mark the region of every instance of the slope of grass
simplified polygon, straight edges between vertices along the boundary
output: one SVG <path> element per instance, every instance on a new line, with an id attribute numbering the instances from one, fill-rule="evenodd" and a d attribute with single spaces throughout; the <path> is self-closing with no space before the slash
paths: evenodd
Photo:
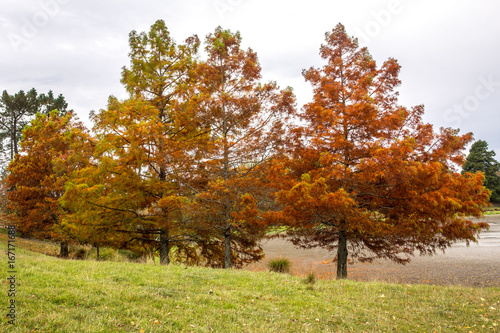
<path id="1" fill-rule="evenodd" d="M 150 264 L 64 260 L 23 249 L 17 248 L 16 300 L 17 322 L 15 326 L 9 325 L 3 313 L 0 332 L 380 332 L 499 332 L 500 322 L 500 288 L 471 288 L 365 283 L 350 281 L 316 281 L 313 287 L 290 275 L 274 273 L 257 273 L 239 270 L 219 270 L 173 265 L 166 267 Z M 8 283 L 3 277 L 2 308 L 6 314 Z M 8 278 L 6 254 L 2 266 L 2 275 Z M 2 238 L 0 245 L 6 250 L 6 242 Z"/>

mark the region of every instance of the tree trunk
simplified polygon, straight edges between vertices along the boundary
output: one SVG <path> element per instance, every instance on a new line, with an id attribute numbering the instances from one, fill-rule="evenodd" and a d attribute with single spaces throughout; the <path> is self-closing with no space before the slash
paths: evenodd
<path id="1" fill-rule="evenodd" d="M 11 161 L 14 160 L 15 155 L 17 155 L 17 122 L 14 115 L 14 121 L 12 134 L 11 141 Z"/>
<path id="2" fill-rule="evenodd" d="M 224 268 L 228 269 L 232 267 L 231 247 L 231 228 L 229 225 L 224 232 L 225 240 L 225 253 L 224 264 Z"/>
<path id="3" fill-rule="evenodd" d="M 64 241 L 62 241 L 60 247 L 60 257 L 63 258 L 67 258 L 69 257 L 69 253 L 68 242 Z"/>
<path id="4" fill-rule="evenodd" d="M 344 231 L 340 231 L 339 234 L 338 247 L 337 270 L 337 279 L 346 279 L 347 277 L 347 260 L 348 256 L 347 243 L 347 238 Z"/>
<path id="5" fill-rule="evenodd" d="M 96 248 L 96 260 L 99 261 L 100 259 L 100 249 L 99 244 L 94 244 L 94 245 Z"/>
<path id="6" fill-rule="evenodd" d="M 170 247 L 169 241 L 169 237 L 168 230 L 162 229 L 160 231 L 160 264 L 163 265 L 168 265 L 169 263 L 169 245 Z"/>

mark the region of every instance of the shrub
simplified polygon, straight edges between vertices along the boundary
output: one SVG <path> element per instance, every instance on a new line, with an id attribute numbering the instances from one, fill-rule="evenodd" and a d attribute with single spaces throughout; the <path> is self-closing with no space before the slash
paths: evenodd
<path id="1" fill-rule="evenodd" d="M 88 254 L 88 250 L 84 248 L 77 248 L 74 254 L 75 258 L 84 260 L 85 259 L 87 258 Z"/>
<path id="2" fill-rule="evenodd" d="M 89 254 L 90 248 L 84 245 L 74 245 L 69 247 L 69 256 L 73 258 L 83 260 L 87 259 Z"/>
<path id="3" fill-rule="evenodd" d="M 316 280 L 316 278 L 314 272 L 310 272 L 303 281 L 306 284 L 312 285 L 315 284 Z"/>
<path id="4" fill-rule="evenodd" d="M 277 258 L 272 260 L 268 263 L 268 267 L 269 267 L 271 271 L 281 273 L 288 273 L 290 272 L 291 264 L 289 260 L 285 258 Z"/>
<path id="5" fill-rule="evenodd" d="M 134 261 L 134 262 L 138 260 L 141 256 L 141 255 L 134 252 L 135 251 L 119 249 L 118 252 L 121 256 L 125 257 L 130 261 Z"/>
<path id="6" fill-rule="evenodd" d="M 117 260 L 119 256 L 119 255 L 117 250 L 110 248 L 105 247 L 101 247 L 100 250 L 100 260 L 107 261 L 119 261 Z"/>

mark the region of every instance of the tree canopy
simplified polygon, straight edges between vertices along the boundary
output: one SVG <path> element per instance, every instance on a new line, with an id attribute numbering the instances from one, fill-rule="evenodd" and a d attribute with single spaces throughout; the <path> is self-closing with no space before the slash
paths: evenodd
<path id="1" fill-rule="evenodd" d="M 500 201 L 500 178 L 499 174 L 500 170 L 500 163 L 493 157 L 497 154 L 492 150 L 488 150 L 488 142 L 481 140 L 477 140 L 471 147 L 462 169 L 462 173 L 470 172 L 471 173 L 475 173 L 479 172 L 483 173 L 485 177 L 484 182 L 484 186 L 491 191 L 490 200 L 496 202 Z"/>
<path id="2" fill-rule="evenodd" d="M 9 165 L 6 186 L 11 189 L 7 194 L 9 201 L 8 210 L 14 213 L 13 218 L 18 230 L 25 236 L 59 241 L 66 243 L 73 238 L 61 228 L 61 212 L 59 200 L 65 192 L 65 182 L 72 171 L 86 163 L 82 157 L 83 147 L 87 138 L 87 134 L 82 124 L 74 120 L 71 113 L 61 116 L 56 109 L 48 115 L 38 114 L 34 120 L 23 130 L 23 139 L 21 143 L 21 154 L 16 155 Z"/>
<path id="3" fill-rule="evenodd" d="M 201 152 L 202 158 L 198 164 L 197 172 L 205 181 L 202 186 L 195 187 L 197 201 L 200 205 L 196 213 L 215 231 L 214 237 L 223 239 L 224 258 L 212 252 L 213 259 L 221 259 L 220 265 L 226 268 L 262 258 L 263 254 L 258 242 L 263 236 L 264 224 L 260 215 L 265 198 L 269 194 L 263 182 L 263 168 L 278 152 L 286 139 L 286 121 L 293 114 L 295 98 L 290 88 L 280 91 L 275 82 L 261 83 L 261 69 L 256 52 L 250 49 L 245 50 L 241 48 L 241 35 L 218 27 L 213 34 L 206 36 L 206 49 L 209 58 L 197 66 L 198 79 L 196 105 L 201 120 L 208 133 L 205 149 Z"/>
<path id="4" fill-rule="evenodd" d="M 290 228 L 288 234 L 294 244 L 307 248 L 322 247 L 330 250 L 337 249 L 337 278 L 347 278 L 347 256 L 364 261 L 385 258 L 404 264 L 415 251 L 430 255 L 437 249 L 444 249 L 456 240 L 475 241 L 479 230 L 485 224 L 475 224 L 464 217 L 469 216 L 481 216 L 488 192 L 482 188 L 482 175 L 459 174 L 454 166 L 463 162 L 463 149 L 472 138 L 471 133 L 460 136 L 456 130 L 442 128 L 440 133 L 435 133 L 431 125 L 422 123 L 423 106 L 408 108 L 398 105 L 396 88 L 400 83 L 398 76 L 400 67 L 395 59 L 389 59 L 379 68 L 366 48 L 360 48 L 356 39 L 347 35 L 343 26 L 339 24 L 325 36 L 326 43 L 320 47 L 320 55 L 327 63 L 321 68 L 311 68 L 302 72 L 305 78 L 314 88 L 313 100 L 304 106 L 300 116 L 304 125 L 297 126 L 287 154 L 274 168 L 270 178 L 279 190 L 277 199 L 284 209 L 270 216 Z"/>
<path id="5" fill-rule="evenodd" d="M 105 109 L 91 113 L 94 138 L 66 110 L 67 104 L 62 96 L 38 95 L 35 90 L 11 96 L 5 92 L 0 100 L 3 114 L 0 135 L 11 151 L 12 159 L 5 189 L 10 189 L 8 210 L 15 217 L 23 234 L 66 242 L 72 241 L 130 249 L 141 254 L 159 252 L 161 265 L 172 260 L 215 267 L 238 267 L 264 257 L 260 244 L 270 227 L 278 227 L 295 245 L 306 248 L 320 247 L 336 251 L 337 278 L 346 278 L 348 258 L 365 261 L 387 259 L 406 264 L 414 253 L 433 254 L 457 241 L 475 242 L 485 223 L 473 223 L 468 217 L 481 215 L 491 192 L 482 185 L 499 166 L 485 146 L 477 145 L 460 174 L 466 145 L 472 141 L 472 134 L 449 128 L 435 129 L 422 121 L 424 106 L 405 107 L 398 104 L 398 93 L 400 64 L 391 57 L 379 67 L 366 48 L 359 47 L 356 39 L 348 36 L 341 23 L 327 34 L 319 52 L 325 63 L 323 67 L 304 70 L 302 75 L 313 87 L 312 100 L 297 113 L 292 88 L 280 89 L 275 81 L 263 82 L 260 64 L 255 50 L 243 48 L 240 33 L 218 28 L 206 36 L 204 59 L 198 54 L 199 40 L 195 34 L 179 44 L 172 38 L 164 21 L 158 20 L 147 33 L 132 31 L 129 36 L 130 65 L 123 68 L 121 81 L 129 95 L 124 101 L 111 96 Z M 37 110 L 37 117 L 23 132 L 21 154 L 16 154 L 20 131 Z M 472 172 L 488 163 L 482 174 Z"/>
<path id="6" fill-rule="evenodd" d="M 132 32 L 130 36 L 131 66 L 123 69 L 122 81 L 130 94 L 130 98 L 122 102 L 110 97 L 109 108 L 94 115 L 94 131 L 97 135 L 95 159 L 97 163 L 79 172 L 72 181 L 63 200 L 87 225 L 94 223 L 95 228 L 121 234 L 115 246 L 130 246 L 134 243 L 153 244 L 159 250 L 161 263 L 168 263 L 172 246 L 175 246 L 176 256 L 212 266 L 229 267 L 262 258 L 262 252 L 256 241 L 263 236 L 263 224 L 258 222 L 258 201 L 262 199 L 262 165 L 271 158 L 282 140 L 286 115 L 293 107 L 294 99 L 290 89 L 279 92 L 275 83 L 259 84 L 260 69 L 255 52 L 240 50 L 241 36 L 219 28 L 207 37 L 208 61 L 196 62 L 195 57 L 199 42 L 196 36 L 189 37 L 183 45 L 178 45 L 171 37 L 163 21 L 157 21 L 148 33 Z"/>

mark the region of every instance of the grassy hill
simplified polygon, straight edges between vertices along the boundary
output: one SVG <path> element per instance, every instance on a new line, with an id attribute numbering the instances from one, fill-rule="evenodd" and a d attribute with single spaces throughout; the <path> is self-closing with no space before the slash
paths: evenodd
<path id="1" fill-rule="evenodd" d="M 238 332 L 500 332 L 500 288 L 474 288 L 366 283 L 350 281 L 318 281 L 314 284 L 308 284 L 296 277 L 275 273 L 257 273 L 239 270 L 220 270 L 174 265 L 164 267 L 150 263 L 106 262 L 75 260 L 63 260 L 31 251 L 29 242 L 21 241 L 15 243 L 23 248 L 16 248 L 16 326 L 8 325 L 6 316 L 2 313 L 1 332 Z M 3 312 L 7 313 L 8 298 L 6 291 L 9 287 L 7 261 L 5 250 L 2 271 L 4 289 L 1 299 Z M 0 237 L 0 247 L 7 249 L 5 234 Z M 39 246 L 31 243 L 31 249 Z"/>

